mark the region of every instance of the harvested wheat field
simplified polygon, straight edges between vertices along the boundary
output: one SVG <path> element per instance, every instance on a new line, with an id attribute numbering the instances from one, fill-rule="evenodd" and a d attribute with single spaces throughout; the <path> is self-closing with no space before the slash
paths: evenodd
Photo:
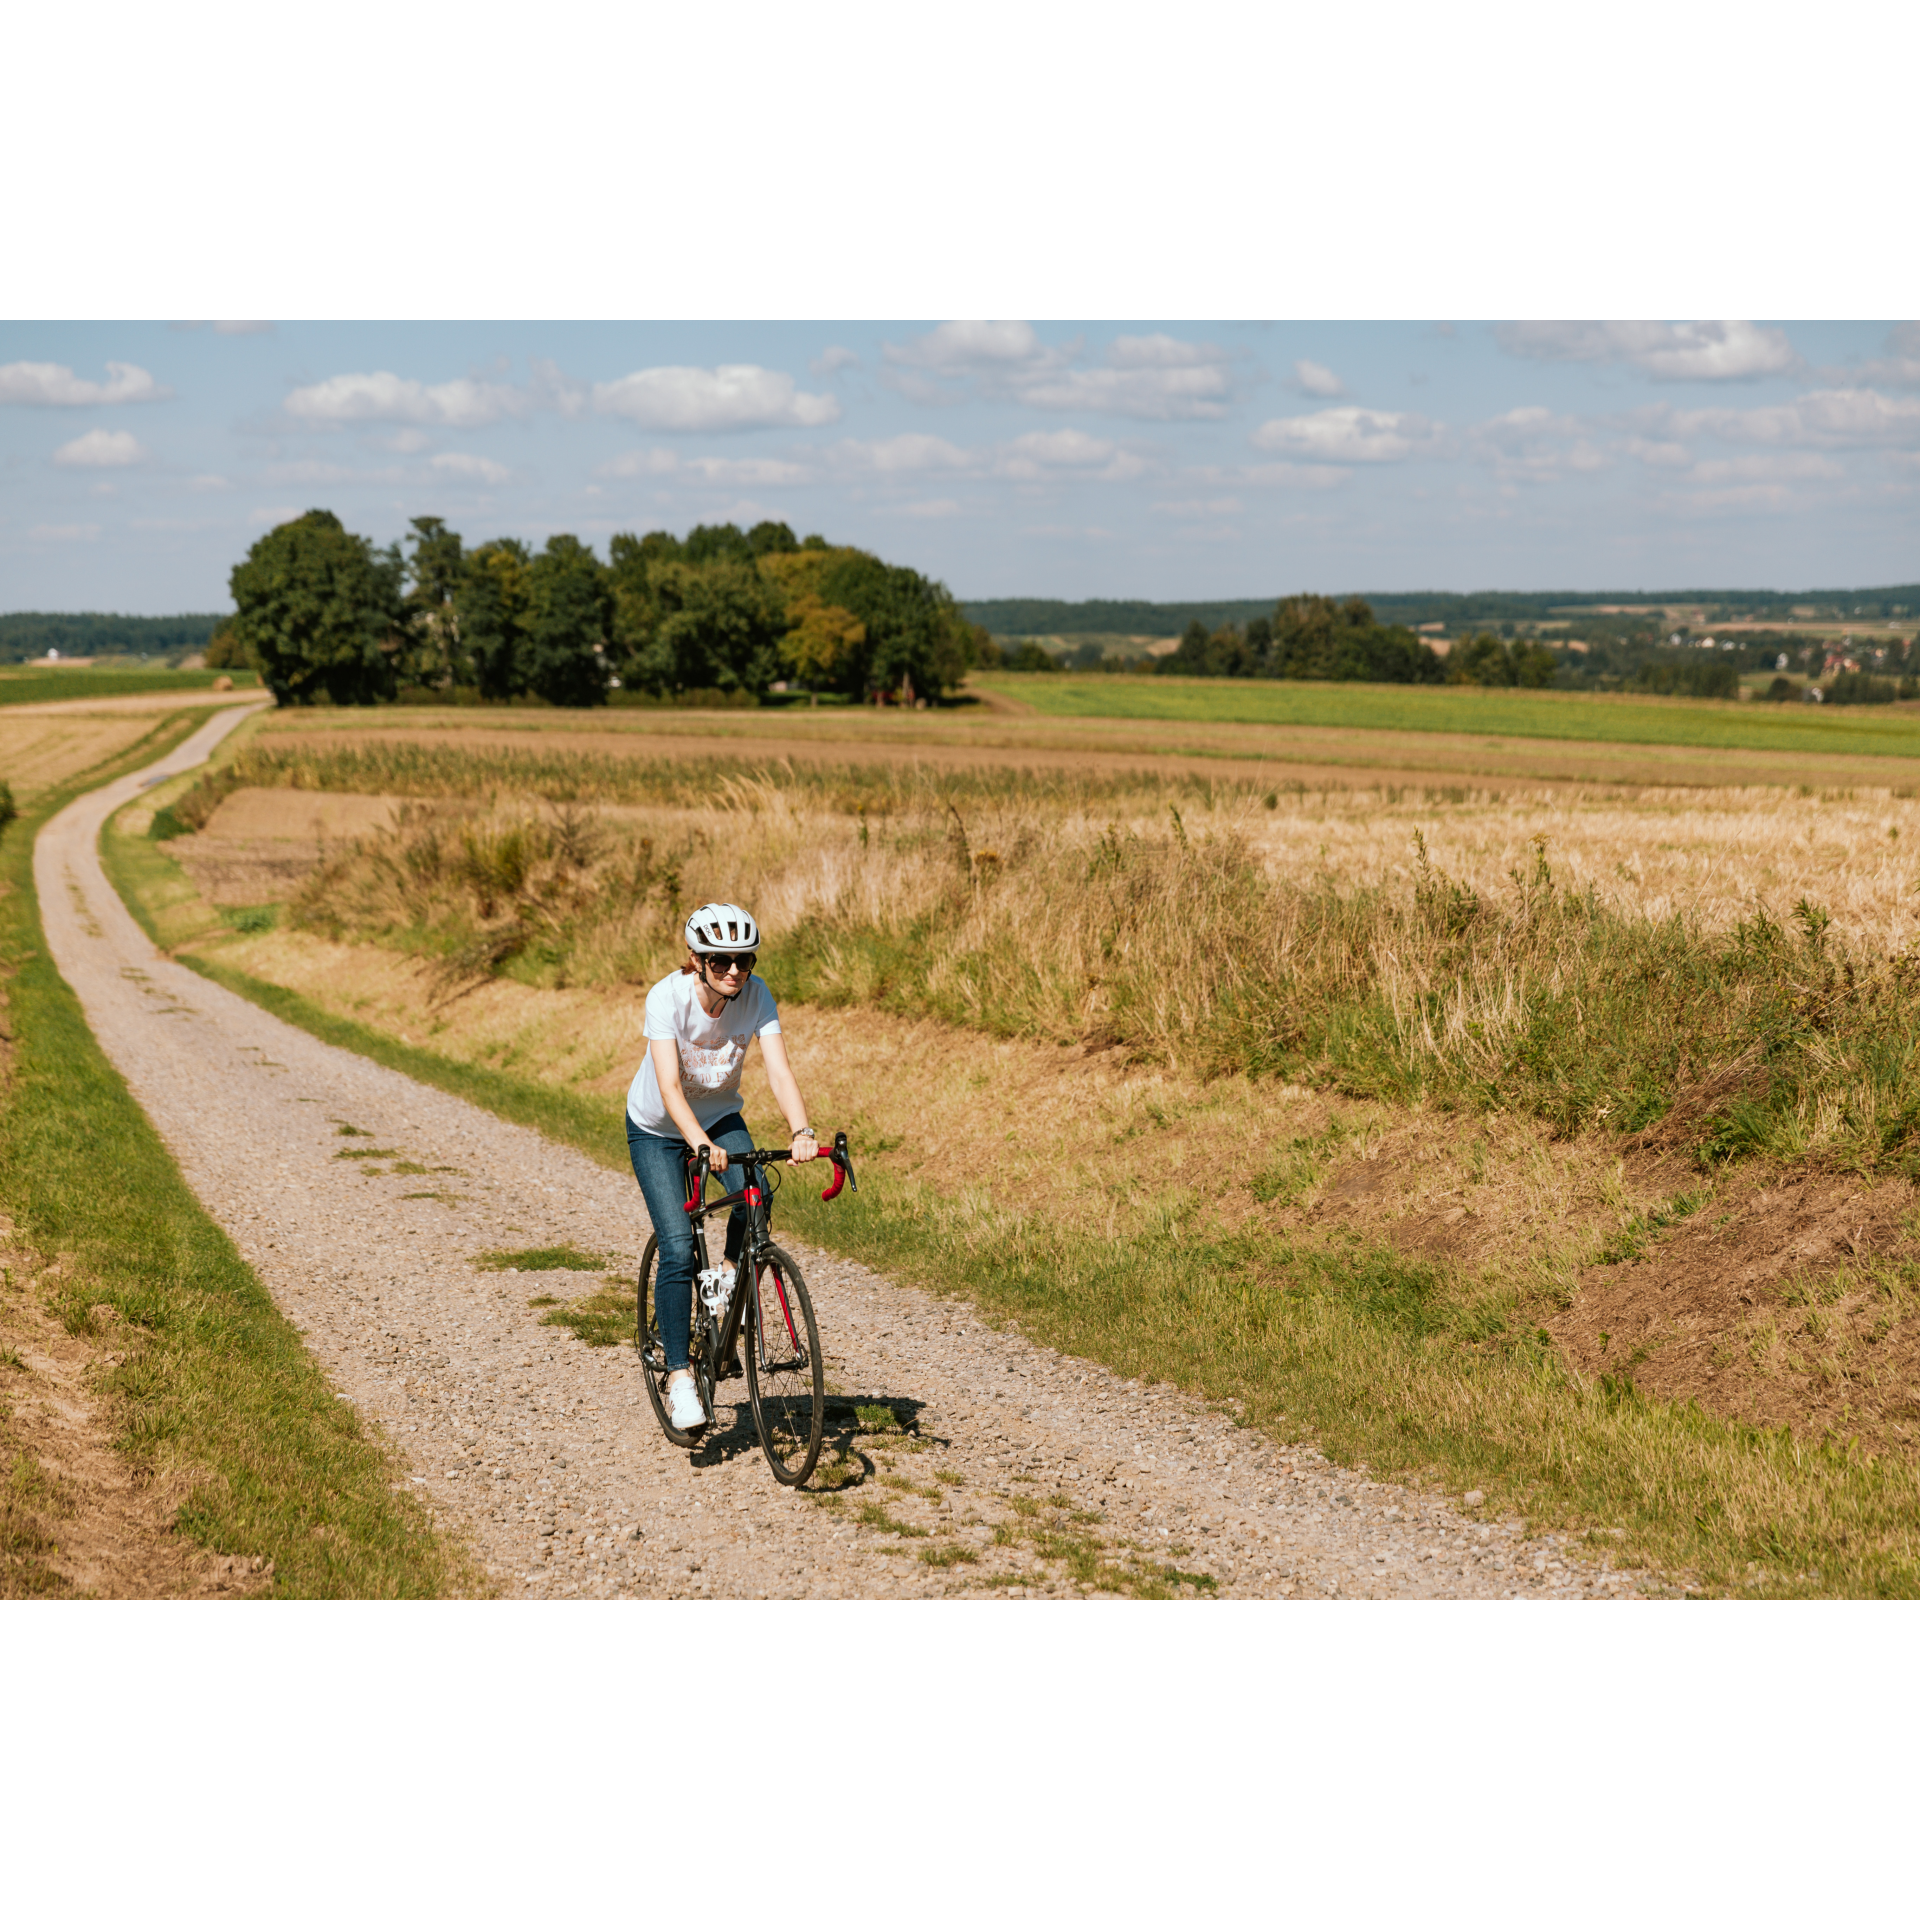
<path id="1" fill-rule="evenodd" d="M 749 774 L 782 765 L 876 769 L 916 765 L 937 773 L 995 770 L 1113 782 L 1136 776 L 1287 786 L 1374 786 L 1383 779 L 1495 791 L 1546 784 L 1706 787 L 1776 784 L 1829 789 L 1920 790 L 1920 753 L 1805 751 L 1419 731 L 1359 725 L 1281 726 L 1225 719 L 1217 723 L 1116 718 L 1056 718 L 1022 713 L 1002 701 L 970 710 L 911 713 L 830 709 L 571 712 L 548 709 L 494 711 L 478 722 L 457 709 L 284 711 L 271 716 L 264 739 L 327 751 L 415 745 L 462 753 L 588 753 L 673 762 L 705 761 L 728 773 Z"/>
<path id="2" fill-rule="evenodd" d="M 166 945 L 294 1019 L 491 1103 L 539 1099 L 540 1125 L 597 1140 L 638 1059 L 640 998 L 671 962 L 686 903 L 745 897 L 768 929 L 767 968 L 811 1102 L 854 1136 L 866 1187 L 859 1211 L 799 1206 L 808 1238 L 1015 1319 L 1038 1338 L 1116 1370 L 1230 1399 L 1254 1425 L 1391 1474 L 1491 1486 L 1516 1513 L 1592 1530 L 1676 1578 L 1724 1591 L 1908 1591 L 1920 1566 L 1920 1343 L 1913 1338 L 1920 1071 L 1914 1048 L 1918 802 L 1886 791 L 1304 788 L 1041 769 L 799 764 L 744 777 L 723 762 L 690 805 L 683 763 L 653 753 L 290 729 L 275 722 L 185 795 L 163 788 L 106 840 L 110 866 Z M 274 847 L 288 867 L 235 890 L 235 860 Z M 199 830 L 150 840 L 156 803 Z"/>

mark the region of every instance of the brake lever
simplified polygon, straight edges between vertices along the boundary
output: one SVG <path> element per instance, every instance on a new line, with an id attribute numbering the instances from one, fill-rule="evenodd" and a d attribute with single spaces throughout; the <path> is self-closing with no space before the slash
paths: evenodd
<path id="1" fill-rule="evenodd" d="M 690 1215 L 696 1213 L 704 1203 L 704 1194 L 709 1172 L 710 1147 L 704 1144 L 698 1151 L 694 1197 L 685 1204 L 683 1211 Z"/>

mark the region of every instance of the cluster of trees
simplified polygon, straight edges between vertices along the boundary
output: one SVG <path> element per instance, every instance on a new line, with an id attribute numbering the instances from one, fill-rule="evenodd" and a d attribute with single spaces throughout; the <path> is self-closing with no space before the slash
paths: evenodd
<path id="1" fill-rule="evenodd" d="M 1282 600 L 1271 614 L 1210 630 L 1198 619 L 1189 623 L 1176 650 L 1159 660 L 1157 672 L 1212 677 L 1379 681 L 1407 683 L 1438 683 L 1446 677 L 1444 662 L 1408 629 L 1379 624 L 1368 601 L 1357 596 L 1341 601 L 1318 595 L 1299 595 Z"/>
<path id="2" fill-rule="evenodd" d="M 0 615 L 0 662 L 19 662 L 44 657 L 50 649 L 70 657 L 120 656 L 180 656 L 205 648 L 222 619 L 218 614 L 149 617 L 92 613 L 58 614 L 24 612 Z"/>
<path id="3" fill-rule="evenodd" d="M 1740 685 L 1740 670 L 1732 658 L 1688 651 L 1669 658 L 1649 658 L 1642 663 L 1636 676 L 1627 683 L 1627 691 L 1705 698 L 1737 699 Z"/>
<path id="4" fill-rule="evenodd" d="M 785 524 L 698 526 L 683 540 L 663 532 L 614 535 L 606 562 L 572 534 L 554 534 L 537 553 L 521 539 L 495 539 L 470 548 L 439 518 L 415 518 L 405 542 L 381 549 L 317 509 L 264 535 L 231 574 L 236 613 L 213 641 L 208 664 L 256 666 L 281 704 L 364 704 L 396 698 L 409 687 L 499 701 L 530 697 L 563 706 L 596 706 L 620 689 L 661 697 L 708 691 L 762 698 L 776 682 L 863 699 L 939 698 L 962 679 L 983 640 L 940 583 L 817 535 L 799 540 Z"/>

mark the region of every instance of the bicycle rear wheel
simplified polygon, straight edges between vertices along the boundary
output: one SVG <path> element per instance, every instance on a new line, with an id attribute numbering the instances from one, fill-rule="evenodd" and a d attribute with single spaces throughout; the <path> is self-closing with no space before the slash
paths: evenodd
<path id="1" fill-rule="evenodd" d="M 796 1263 L 784 1250 L 769 1244 L 759 1256 L 747 1305 L 751 1318 L 746 1340 L 749 1393 L 761 1444 L 775 1478 L 789 1487 L 803 1484 L 817 1463 L 824 1432 L 824 1368 L 811 1301 Z"/>
<path id="2" fill-rule="evenodd" d="M 667 1370 L 663 1344 L 660 1337 L 652 1282 L 657 1260 L 657 1239 L 649 1237 L 639 1270 L 636 1330 L 636 1346 L 639 1351 L 648 1398 L 665 1436 L 675 1446 L 691 1450 L 704 1435 L 708 1428 L 682 1430 L 673 1426 L 665 1389 Z M 704 1368 L 696 1363 L 692 1370 L 711 1424 L 713 1403 L 711 1385 Z"/>

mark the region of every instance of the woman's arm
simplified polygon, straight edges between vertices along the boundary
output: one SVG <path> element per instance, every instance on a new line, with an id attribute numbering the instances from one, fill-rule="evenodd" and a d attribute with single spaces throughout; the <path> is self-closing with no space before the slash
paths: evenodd
<path id="1" fill-rule="evenodd" d="M 655 1038 L 649 1042 L 649 1050 L 665 1110 L 689 1147 L 696 1151 L 703 1145 L 710 1149 L 709 1164 L 715 1173 L 724 1173 L 729 1163 L 725 1150 L 712 1143 L 695 1115 L 681 1087 L 678 1043 L 672 1038 Z"/>
<path id="2" fill-rule="evenodd" d="M 801 1095 L 786 1052 L 783 1035 L 777 1032 L 760 1035 L 770 1087 L 777 1105 L 796 1137 L 809 1124 Z M 814 1139 L 794 1137 L 791 1143 L 795 1161 L 802 1162 L 812 1159 L 819 1150 Z"/>

